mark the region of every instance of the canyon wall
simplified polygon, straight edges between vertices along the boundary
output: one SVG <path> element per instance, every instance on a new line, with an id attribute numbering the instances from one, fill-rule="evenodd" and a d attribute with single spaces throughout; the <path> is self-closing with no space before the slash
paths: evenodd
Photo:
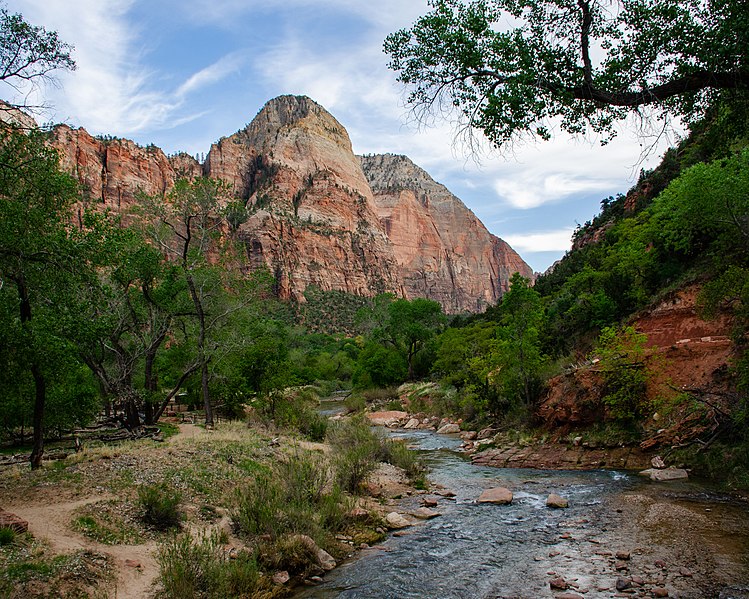
<path id="1" fill-rule="evenodd" d="M 404 156 L 355 157 L 347 131 L 329 112 L 307 97 L 282 96 L 268 102 L 247 127 L 214 143 L 203 165 L 184 153 L 168 157 L 158 148 L 115 138 L 94 138 L 84 130 L 61 125 L 54 129 L 52 144 L 60 150 L 62 167 L 78 178 L 89 201 L 124 214 L 138 202 L 138 194 L 165 196 L 178 178 L 207 176 L 227 181 L 248 210 L 248 219 L 236 230 L 251 266 L 267 266 L 275 277 L 279 296 L 304 301 L 304 291 L 310 284 L 324 290 L 339 290 L 367 297 L 387 291 L 406 298 L 423 297 L 439 301 L 448 313 L 477 312 L 500 299 L 514 271 L 532 277 L 532 270 L 504 241 L 491 234 L 461 201 Z"/>

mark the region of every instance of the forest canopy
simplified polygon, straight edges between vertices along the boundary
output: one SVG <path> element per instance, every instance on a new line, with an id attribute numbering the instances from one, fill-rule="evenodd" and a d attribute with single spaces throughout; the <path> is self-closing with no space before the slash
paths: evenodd
<path id="1" fill-rule="evenodd" d="M 689 124 L 701 119 L 718 97 L 745 102 L 749 85 L 749 15 L 742 1 L 666 0 L 539 0 L 520 2 L 513 0 L 431 0 L 431 11 L 418 19 L 412 27 L 388 35 L 383 48 L 391 58 L 389 65 L 409 90 L 407 100 L 419 118 L 457 115 L 464 133 L 480 130 L 497 149 L 530 139 L 550 140 L 555 126 L 571 134 L 596 135 L 604 144 L 616 135 L 615 123 L 633 115 L 640 118 L 642 126 L 660 130 L 674 117 L 682 117 Z"/>

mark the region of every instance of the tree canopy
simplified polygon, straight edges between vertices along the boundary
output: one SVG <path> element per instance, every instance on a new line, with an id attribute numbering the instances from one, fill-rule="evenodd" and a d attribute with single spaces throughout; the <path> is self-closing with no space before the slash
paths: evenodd
<path id="1" fill-rule="evenodd" d="M 480 130 L 496 148 L 528 139 L 550 139 L 555 125 L 572 134 L 595 134 L 605 143 L 616 134 L 614 124 L 630 115 L 655 117 L 667 123 L 670 117 L 679 116 L 691 123 L 700 118 L 719 94 L 747 101 L 749 86 L 749 14 L 743 1 L 735 0 L 502 0 L 430 0 L 431 11 L 409 28 L 390 34 L 385 41 L 385 50 L 391 57 L 389 67 L 397 72 L 399 81 L 410 87 L 408 102 L 421 118 L 431 114 L 457 113 L 465 132 Z"/>

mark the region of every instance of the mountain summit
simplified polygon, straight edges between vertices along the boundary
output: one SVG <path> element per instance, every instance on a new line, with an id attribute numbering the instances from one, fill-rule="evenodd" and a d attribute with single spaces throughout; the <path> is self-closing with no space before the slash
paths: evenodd
<path id="1" fill-rule="evenodd" d="M 324 108 L 307 97 L 285 95 L 269 101 L 247 127 L 213 144 L 203 166 L 184 154 L 168 158 L 156 147 L 141 148 L 129 140 L 94 139 L 83 130 L 57 127 L 54 145 L 61 151 L 63 166 L 76 175 L 95 200 L 120 211 L 137 200 L 137 191 L 164 195 L 179 176 L 208 176 L 228 181 L 249 210 L 249 217 L 237 231 L 252 266 L 266 265 L 274 275 L 279 296 L 304 301 L 304 290 L 309 286 L 369 296 L 386 291 L 406 298 L 423 297 L 439 301 L 447 312 L 479 311 L 496 301 L 507 288 L 509 277 L 516 271 L 531 277 L 532 271 L 508 245 L 490 233 L 460 200 L 403 155 L 355 157 L 347 130 Z"/>

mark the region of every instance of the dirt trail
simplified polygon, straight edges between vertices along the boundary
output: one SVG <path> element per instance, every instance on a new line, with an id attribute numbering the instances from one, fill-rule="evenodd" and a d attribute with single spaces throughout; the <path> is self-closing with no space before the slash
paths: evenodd
<path id="1" fill-rule="evenodd" d="M 71 530 L 70 526 L 75 510 L 83 506 L 100 501 L 112 499 L 112 496 L 100 495 L 71 502 L 30 505 L 26 504 L 10 505 L 5 508 L 29 522 L 29 530 L 35 537 L 47 539 L 52 549 L 58 553 L 66 553 L 82 549 L 90 550 L 111 555 L 114 560 L 114 567 L 117 573 L 116 585 L 113 597 L 120 599 L 140 599 L 147 596 L 158 573 L 158 566 L 153 555 L 157 543 L 153 541 L 138 545 L 105 545 L 87 538 Z"/>

